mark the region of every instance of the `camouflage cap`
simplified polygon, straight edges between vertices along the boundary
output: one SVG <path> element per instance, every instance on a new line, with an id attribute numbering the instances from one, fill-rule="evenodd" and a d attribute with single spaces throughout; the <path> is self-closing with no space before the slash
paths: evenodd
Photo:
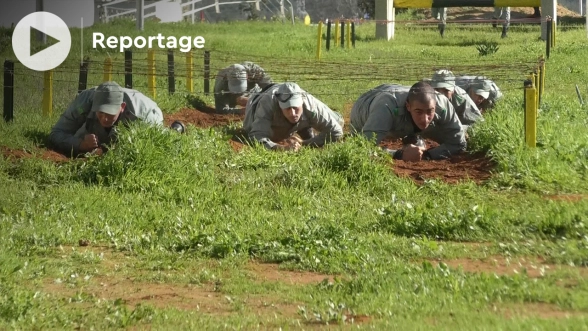
<path id="1" fill-rule="evenodd" d="M 111 115 L 116 115 L 120 113 L 124 97 L 124 93 L 121 86 L 115 82 L 111 81 L 107 81 L 99 85 L 95 90 L 93 98 L 91 111 L 96 112 L 96 111 Z"/>
<path id="2" fill-rule="evenodd" d="M 228 81 L 229 91 L 233 93 L 244 93 L 247 89 L 247 72 L 244 66 L 238 64 L 234 64 L 228 67 Z"/>
<path id="3" fill-rule="evenodd" d="M 488 99 L 491 89 L 492 89 L 491 84 L 488 80 L 477 80 L 472 83 L 470 87 L 474 92 L 476 94 L 483 97 L 483 98 Z"/>
<path id="4" fill-rule="evenodd" d="M 280 85 L 276 92 L 276 96 L 279 102 L 280 109 L 285 109 L 293 107 L 298 107 L 302 106 L 303 102 L 302 94 L 303 96 L 303 91 L 297 83 L 288 82 Z"/>
<path id="5" fill-rule="evenodd" d="M 450 91 L 455 91 L 455 76 L 451 71 L 444 69 L 435 72 L 432 78 L 429 82 L 432 87 L 436 89 L 441 88 L 446 89 Z"/>

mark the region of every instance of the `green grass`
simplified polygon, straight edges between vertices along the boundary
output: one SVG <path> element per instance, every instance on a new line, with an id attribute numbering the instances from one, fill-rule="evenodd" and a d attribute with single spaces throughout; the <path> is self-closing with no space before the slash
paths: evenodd
<path id="1" fill-rule="evenodd" d="M 332 324 L 345 329 L 357 327 L 383 329 L 587 329 L 588 200 L 569 201 L 545 199 L 546 194 L 587 194 L 588 145 L 586 107 L 579 104 L 574 88 L 577 83 L 586 100 L 588 41 L 582 26 L 562 26 L 547 66 L 546 87 L 538 117 L 538 149 L 525 148 L 523 133 L 522 85 L 544 50 L 537 26 L 513 26 L 505 40 L 489 26 L 449 27 L 443 40 L 433 27 L 398 26 L 393 42 L 373 41 L 374 24 L 358 25 L 356 49 L 323 49 L 321 61 L 316 60 L 317 27 L 264 22 L 208 24 L 158 24 L 147 21 L 143 35 L 202 35 L 211 54 L 211 75 L 228 64 L 250 59 L 265 68 L 277 81 L 294 80 L 334 109 L 345 110 L 364 91 L 383 82 L 411 83 L 431 75 L 434 69 L 447 66 L 460 74 L 484 74 L 496 80 L 506 98 L 470 134 L 469 149 L 488 153 L 498 164 L 491 179 L 480 186 L 467 180 L 453 186 L 433 179 L 419 186 L 390 172 L 391 159 L 366 141 L 354 138 L 319 150 L 303 150 L 298 153 L 274 153 L 252 147 L 236 154 L 227 142 L 230 130 L 191 128 L 186 136 L 138 125 L 121 131 L 121 143 L 104 156 L 58 164 L 35 158 L 15 160 L 0 157 L 0 329 L 94 328 L 213 329 L 305 329 Z M 0 124 L 0 146 L 30 150 L 42 147 L 52 125 L 77 92 L 80 29 L 73 29 L 71 57 L 55 72 L 54 115 L 45 118 L 41 113 L 42 74 L 28 71 L 18 63 L 15 75 L 15 121 Z M 114 79 L 124 83 L 123 53 L 91 50 L 91 33 L 98 30 L 106 35 L 137 34 L 133 22 L 119 21 L 84 29 L 84 54 L 91 58 L 89 86 L 102 80 L 102 63 L 109 54 L 115 64 Z M 166 114 L 188 105 L 183 57 L 176 51 L 177 94 L 167 95 L 166 53 L 157 51 L 157 101 Z M 203 50 L 195 50 L 194 96 L 211 105 L 214 98 L 203 93 Z M 147 94 L 145 51 L 136 50 L 134 86 Z M 514 261 L 533 258 L 548 266 L 546 276 L 538 277 Z M 478 271 L 447 266 L 455 259 L 483 263 Z M 477 44 L 498 43 L 498 52 L 479 57 Z M 518 273 L 500 271 L 490 260 L 509 260 Z M 263 272 L 254 268 L 260 263 L 279 263 L 280 267 L 267 264 Z M 13 58 L 9 48 L 2 47 L 2 58 Z M 88 240 L 91 247 L 79 247 L 78 240 Z"/>

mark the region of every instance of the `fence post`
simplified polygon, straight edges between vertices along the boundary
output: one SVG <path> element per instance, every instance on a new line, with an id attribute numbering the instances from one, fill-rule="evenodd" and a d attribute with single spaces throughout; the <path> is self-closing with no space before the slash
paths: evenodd
<path id="1" fill-rule="evenodd" d="M 155 61 L 155 52 L 152 48 L 148 52 L 148 84 L 149 94 L 153 97 L 151 98 L 155 98 L 156 94 L 156 90 Z"/>
<path id="2" fill-rule="evenodd" d="M 53 95 L 53 70 L 44 71 L 43 97 L 42 103 L 43 107 L 43 115 L 48 116 L 52 115 Z"/>
<path id="3" fill-rule="evenodd" d="M 545 82 L 546 66 L 545 61 L 546 60 L 542 59 L 541 66 L 541 81 L 540 94 L 541 98 L 544 92 L 545 84 Z"/>
<path id="4" fill-rule="evenodd" d="M 551 35 L 552 33 L 551 39 L 552 43 L 551 46 L 554 47 L 556 46 L 556 30 L 557 26 L 556 25 L 556 21 L 552 19 L 551 22 Z"/>
<path id="5" fill-rule="evenodd" d="M 205 95 L 209 95 L 210 89 L 210 51 L 205 51 L 204 54 L 204 91 Z"/>
<path id="6" fill-rule="evenodd" d="M 190 51 L 186 53 L 186 85 L 189 93 L 193 93 L 193 80 L 192 82 L 193 76 L 193 70 L 192 72 L 193 66 L 193 54 L 191 49 Z"/>
<path id="7" fill-rule="evenodd" d="M 4 88 L 3 117 L 6 122 L 13 121 L 14 93 L 14 62 L 9 60 L 4 60 L 4 78 L 3 82 Z"/>
<path id="8" fill-rule="evenodd" d="M 87 59 L 84 59 L 82 63 L 80 65 L 79 79 L 78 88 L 78 94 L 87 89 L 88 68 L 89 63 Z"/>
<path id="9" fill-rule="evenodd" d="M 339 21 L 337 20 L 336 19 L 334 23 L 335 25 L 335 46 L 336 48 L 338 44 L 339 46 L 340 38 L 339 40 L 340 36 L 339 30 L 340 31 Z"/>
<path id="10" fill-rule="evenodd" d="M 355 25 L 353 21 L 351 24 L 351 25 L 352 47 L 355 48 L 356 37 L 355 34 Z"/>
<path id="11" fill-rule="evenodd" d="M 109 56 L 108 58 L 106 58 L 104 62 L 103 75 L 103 80 L 104 82 L 108 81 L 112 81 L 112 60 Z"/>
<path id="12" fill-rule="evenodd" d="M 539 84 L 539 74 L 536 70 L 532 75 L 532 77 L 534 81 L 534 86 L 536 90 L 536 97 L 535 99 L 536 103 L 536 107 L 538 110 L 539 106 Z"/>
<path id="13" fill-rule="evenodd" d="M 341 21 L 340 23 L 341 27 L 341 48 L 344 48 L 345 46 L 345 21 Z"/>
<path id="14" fill-rule="evenodd" d="M 349 21 L 346 22 L 347 28 L 347 32 L 346 37 L 347 35 L 347 48 L 350 49 L 351 47 L 351 22 Z"/>
<path id="15" fill-rule="evenodd" d="M 175 91 L 175 87 L 174 66 L 174 54 L 172 49 L 168 50 L 168 88 L 169 94 L 173 94 Z"/>
<path id="16" fill-rule="evenodd" d="M 317 60 L 320 60 L 321 56 L 322 38 L 322 29 L 323 23 L 321 20 L 318 24 L 317 46 L 317 52 L 316 54 Z M 327 40 L 327 46 L 328 44 L 328 38 Z M 328 50 L 328 45 L 327 48 Z"/>
<path id="17" fill-rule="evenodd" d="M 541 58 L 537 69 L 538 71 L 537 80 L 537 84 L 538 104 L 540 105 L 541 103 L 542 97 L 543 71 L 542 62 L 543 60 Z"/>
<path id="18" fill-rule="evenodd" d="M 533 85 L 533 79 L 532 77 L 524 82 L 525 88 L 525 117 L 524 115 L 525 121 L 525 141 L 528 147 L 536 147 L 536 136 L 537 132 L 536 123 L 537 118 L 536 97 L 536 89 Z"/>
<path id="19" fill-rule="evenodd" d="M 327 24 L 326 41 L 326 50 L 328 51 L 330 50 L 331 32 L 331 27 L 332 23 L 330 20 L 325 24 Z M 323 22 L 319 22 L 320 25 Z"/>
<path id="20" fill-rule="evenodd" d="M 125 87 L 131 89 L 132 89 L 133 85 L 132 66 L 133 68 L 132 61 L 132 51 L 130 50 L 126 50 L 125 53 Z"/>
<path id="21" fill-rule="evenodd" d="M 548 59 L 550 58 L 550 54 L 552 33 L 551 34 L 552 25 L 549 17 L 547 17 L 546 28 L 546 58 Z"/>

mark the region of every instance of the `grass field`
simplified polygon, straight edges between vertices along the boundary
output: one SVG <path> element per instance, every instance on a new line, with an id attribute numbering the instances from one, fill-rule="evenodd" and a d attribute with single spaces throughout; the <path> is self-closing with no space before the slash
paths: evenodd
<path id="1" fill-rule="evenodd" d="M 538 117 L 538 149 L 525 148 L 523 133 L 523 81 L 546 50 L 537 25 L 512 26 L 507 39 L 500 39 L 500 31 L 489 26 L 450 26 L 442 40 L 434 27 L 398 26 L 394 41 L 374 41 L 374 24 L 358 25 L 356 49 L 323 50 L 321 62 L 316 60 L 317 27 L 264 22 L 208 24 L 160 24 L 147 21 L 143 35 L 205 36 L 213 74 L 228 64 L 249 59 L 265 68 L 276 81 L 294 80 L 334 109 L 346 112 L 358 95 L 383 82 L 411 83 L 431 75 L 436 68 L 449 67 L 457 74 L 484 74 L 495 80 L 506 96 L 469 135 L 469 150 L 486 153 L 496 164 L 490 179 L 478 184 L 466 178 L 455 185 L 430 178 L 418 184 L 391 171 L 393 160 L 365 140 L 354 138 L 316 150 L 304 149 L 297 153 L 274 153 L 250 147 L 236 153 L 227 142 L 240 123 L 217 128 L 189 127 L 188 135 L 180 135 L 138 125 L 122 131 L 121 143 L 104 156 L 57 163 L 37 157 L 14 158 L 3 152 L 0 157 L 0 329 L 312 329 L 326 327 L 348 329 L 421 329 L 584 330 L 588 328 L 588 144 L 586 107 L 579 104 L 574 85 L 588 97 L 588 41 L 583 25 L 559 25 L 556 44 L 547 63 L 546 86 Z M 91 33 L 138 35 L 133 22 L 118 21 L 85 29 L 81 48 L 79 29 L 72 29 L 72 56 L 54 73 L 54 112 L 49 118 L 41 115 L 42 75 L 16 64 L 14 122 L 0 124 L 0 148 L 41 154 L 50 128 L 76 93 L 80 53 L 91 57 L 89 86 L 101 83 L 103 59 L 112 55 L 115 81 L 123 82 L 123 53 L 92 50 Z M 194 94 L 188 98 L 183 57 L 177 52 L 177 94 L 167 95 L 166 54 L 158 50 L 157 102 L 168 116 L 196 101 L 213 105 L 213 96 L 203 94 L 202 50 L 196 50 Z M 145 51 L 136 50 L 134 87 L 147 94 Z M 476 45 L 497 43 L 500 49 L 494 54 L 479 56 Z M 0 51 L 1 58 L 13 58 L 9 41 Z"/>

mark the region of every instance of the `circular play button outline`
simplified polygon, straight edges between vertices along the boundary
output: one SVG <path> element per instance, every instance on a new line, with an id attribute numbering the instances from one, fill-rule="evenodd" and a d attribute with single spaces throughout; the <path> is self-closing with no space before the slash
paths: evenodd
<path id="1" fill-rule="evenodd" d="M 12 45 L 15 55 L 22 64 L 28 68 L 37 71 L 46 71 L 51 70 L 59 66 L 67 57 L 71 48 L 71 37 L 69 29 L 67 25 L 61 18 L 54 14 L 49 12 L 34 12 L 21 19 L 15 27 L 12 37 Z M 59 41 L 35 53 L 31 54 L 31 32 L 34 28 L 50 37 Z"/>

